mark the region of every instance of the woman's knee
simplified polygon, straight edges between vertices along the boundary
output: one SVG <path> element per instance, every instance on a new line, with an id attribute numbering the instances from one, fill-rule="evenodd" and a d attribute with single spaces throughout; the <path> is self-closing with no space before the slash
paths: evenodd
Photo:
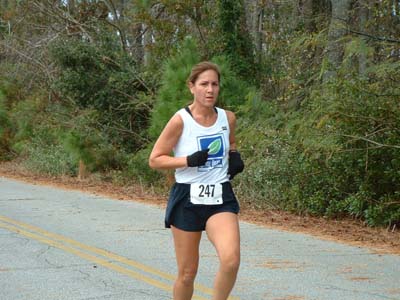
<path id="1" fill-rule="evenodd" d="M 189 268 L 184 268 L 179 272 L 178 276 L 178 280 L 183 284 L 186 286 L 190 286 L 194 283 L 197 272 L 197 268 L 191 267 L 187 267 Z"/>
<path id="2" fill-rule="evenodd" d="M 234 252 L 230 253 L 227 253 L 223 254 L 220 258 L 220 264 L 222 269 L 226 272 L 237 272 L 239 268 L 240 264 L 240 253 Z"/>

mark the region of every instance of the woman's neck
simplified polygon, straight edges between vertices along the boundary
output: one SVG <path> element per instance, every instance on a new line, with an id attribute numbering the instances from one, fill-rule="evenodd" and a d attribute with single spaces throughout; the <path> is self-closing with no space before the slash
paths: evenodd
<path id="1" fill-rule="evenodd" d="M 195 103 L 193 103 L 193 104 L 189 106 L 189 108 L 192 114 L 192 117 L 200 124 L 207 127 L 212 126 L 215 122 L 217 118 L 217 114 L 215 108 L 213 107 L 207 107 L 199 105 Z"/>
<path id="2" fill-rule="evenodd" d="M 216 113 L 215 107 L 214 106 L 210 107 L 203 106 L 196 103 L 194 103 L 188 106 L 190 110 L 193 115 L 199 115 L 205 118 L 211 118 L 215 117 Z"/>

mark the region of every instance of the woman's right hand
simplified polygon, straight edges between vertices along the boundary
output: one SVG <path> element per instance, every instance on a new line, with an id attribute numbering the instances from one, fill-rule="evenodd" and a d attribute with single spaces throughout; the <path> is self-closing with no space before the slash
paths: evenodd
<path id="1" fill-rule="evenodd" d="M 203 166 L 206 162 L 208 158 L 208 153 L 209 149 L 205 149 L 205 150 L 198 151 L 188 156 L 187 157 L 187 163 L 188 167 L 194 167 Z"/>

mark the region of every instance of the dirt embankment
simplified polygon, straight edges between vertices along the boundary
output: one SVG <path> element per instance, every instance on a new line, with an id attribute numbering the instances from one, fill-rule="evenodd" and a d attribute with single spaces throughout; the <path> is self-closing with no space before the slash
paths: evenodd
<path id="1" fill-rule="evenodd" d="M 364 223 L 358 220 L 339 220 L 307 216 L 299 216 L 280 211 L 261 211 L 241 206 L 240 219 L 249 222 L 270 228 L 294 232 L 309 234 L 320 238 L 348 244 L 360 247 L 365 247 L 378 254 L 387 253 L 400 255 L 400 232 L 399 228 L 393 229 L 367 227 Z M 67 189 L 78 190 L 95 194 L 102 195 L 112 198 L 125 201 L 139 201 L 158 206 L 165 207 L 166 201 L 166 195 L 161 196 L 156 194 L 152 191 L 145 190 L 142 186 L 133 184 L 126 186 L 118 186 L 109 182 L 101 181 L 95 178 L 90 177 L 84 180 L 80 180 L 70 177 L 48 177 L 30 173 L 23 169 L 12 163 L 0 163 L 0 176 L 6 177 L 35 184 L 48 185 L 60 188 Z"/>

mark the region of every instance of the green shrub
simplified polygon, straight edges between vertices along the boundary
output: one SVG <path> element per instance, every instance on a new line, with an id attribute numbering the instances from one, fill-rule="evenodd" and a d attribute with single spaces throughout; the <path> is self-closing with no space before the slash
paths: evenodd
<path id="1" fill-rule="evenodd" d="M 28 169 L 36 173 L 42 173 L 53 176 L 58 175 L 71 175 L 76 173 L 77 161 L 67 151 L 60 142 L 59 137 L 63 134 L 63 130 L 59 120 L 53 115 L 48 113 L 49 106 L 47 102 L 36 97 L 33 97 L 24 101 L 18 101 L 10 111 L 10 121 L 12 119 L 13 135 L 10 142 L 12 150 L 17 153 L 22 160 L 22 164 Z"/>
<path id="2" fill-rule="evenodd" d="M 44 174 L 52 176 L 57 176 L 68 175 L 72 176 L 77 174 L 77 169 L 78 163 L 71 154 L 67 152 L 63 146 L 59 144 L 48 145 L 44 145 L 39 143 L 33 142 L 32 144 L 31 142 L 27 151 L 27 156 L 23 162 L 23 166 L 32 172 L 38 174 Z"/>
<path id="3" fill-rule="evenodd" d="M 400 111 L 397 98 L 393 95 L 399 94 L 399 89 L 394 86 L 391 94 L 384 96 L 384 87 L 379 87 L 381 80 L 376 72 L 376 81 L 367 82 L 356 77 L 350 81 L 346 78 L 339 78 L 325 85 L 315 89 L 299 111 L 283 113 L 279 106 L 263 102 L 264 110 L 257 119 L 253 112 L 257 108 L 260 101 L 253 97 L 253 110 L 248 102 L 243 108 L 243 119 L 239 125 L 246 128 L 240 131 L 238 137 L 244 150 L 247 166 L 244 176 L 239 176 L 240 180 L 239 186 L 251 191 L 249 195 L 256 206 L 280 208 L 296 212 L 336 217 L 345 215 L 363 219 L 370 225 L 384 225 L 393 224 L 400 221 L 399 214 L 400 151 Z M 245 151 L 250 147 L 249 154 Z M 246 197 L 246 192 L 241 193 Z"/>
<path id="4" fill-rule="evenodd" d="M 54 89 L 66 103 L 70 102 L 79 109 L 86 110 L 95 110 L 99 113 L 96 116 L 98 125 L 112 144 L 122 147 L 127 151 L 136 151 L 144 146 L 147 140 L 145 128 L 147 127 L 150 112 L 148 104 L 143 101 L 142 93 L 150 91 L 141 78 L 141 74 L 132 57 L 125 53 L 116 50 L 116 40 L 108 38 L 107 32 L 104 37 L 95 43 L 73 39 L 60 40 L 52 44 L 50 48 L 51 57 L 57 67 L 59 73 L 53 84 Z"/>
<path id="5" fill-rule="evenodd" d="M 139 151 L 130 157 L 127 164 L 125 171 L 125 176 L 131 180 L 147 185 L 157 185 L 163 177 L 161 172 L 156 171 L 152 169 L 148 166 L 148 161 L 150 154 L 151 150 L 150 148 L 146 148 Z"/>
<path id="6" fill-rule="evenodd" d="M 60 142 L 68 153 L 77 161 L 82 160 L 91 172 L 108 170 L 121 168 L 124 164 L 124 159 L 123 154 L 108 141 L 106 136 L 94 128 L 89 128 L 89 130 L 83 131 L 79 131 L 75 129 L 67 132 L 63 135 Z"/>
<path id="7" fill-rule="evenodd" d="M 255 62 L 253 44 L 249 33 L 246 28 L 245 8 L 244 1 L 240 0 L 233 1 L 229 0 L 217 0 L 218 10 L 218 22 L 219 32 L 217 36 L 218 39 L 217 44 L 219 44 L 223 55 L 228 58 L 231 66 L 241 78 L 249 82 L 255 82 L 258 65 Z"/>
<path id="8" fill-rule="evenodd" d="M 43 108 L 45 105 L 42 100 L 34 97 L 16 103 L 10 111 L 10 120 L 12 120 L 13 134 L 11 148 L 19 155 L 25 155 L 30 146 L 30 142 L 35 136 L 46 144 L 49 140 L 53 141 L 54 138 L 52 134 L 48 135 L 44 131 L 50 131 L 51 126 L 50 122 L 42 122 L 43 114 Z M 43 124 L 45 126 L 39 129 Z"/>
<path id="9" fill-rule="evenodd" d="M 191 94 L 186 84 L 186 81 L 193 65 L 199 62 L 199 54 L 195 42 L 191 39 L 187 39 L 175 55 L 166 61 L 163 67 L 163 71 L 160 86 L 151 116 L 151 121 L 149 130 L 150 136 L 155 140 L 161 132 L 163 128 L 176 111 L 190 103 L 192 99 Z"/>

